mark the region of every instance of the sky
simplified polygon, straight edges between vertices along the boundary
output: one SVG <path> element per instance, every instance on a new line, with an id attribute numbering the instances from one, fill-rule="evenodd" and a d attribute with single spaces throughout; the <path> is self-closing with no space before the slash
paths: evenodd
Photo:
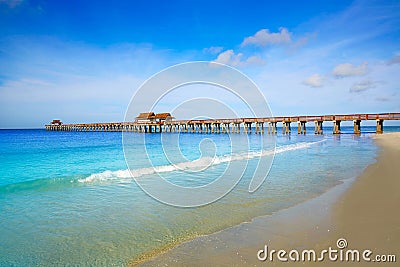
<path id="1" fill-rule="evenodd" d="M 86 1 L 0 0 L 0 128 L 39 128 L 56 118 L 66 123 L 123 121 L 130 100 L 141 85 L 151 76 L 167 67 L 190 61 L 214 61 L 237 68 L 255 82 L 267 100 L 273 115 L 278 116 L 400 112 L 400 1 L 345 1 L 337 0 L 315 1 L 211 1 L 207 0 L 167 1 Z M 202 88 L 189 85 L 181 96 L 195 96 Z M 179 98 L 169 97 L 163 108 L 172 110 Z M 228 96 L 224 101 L 230 101 Z"/>

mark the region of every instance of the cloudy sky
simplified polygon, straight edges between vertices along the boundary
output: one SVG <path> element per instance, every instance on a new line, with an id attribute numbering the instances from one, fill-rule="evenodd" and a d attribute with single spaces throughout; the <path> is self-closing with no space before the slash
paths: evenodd
<path id="1" fill-rule="evenodd" d="M 400 3 L 396 1 L 342 1 L 338 0 L 316 1 L 211 1 L 207 0 L 169 1 L 88 1 L 0 0 L 0 128 L 22 128 L 41 127 L 56 117 L 68 122 L 122 121 L 131 97 L 142 83 L 152 75 L 165 68 L 179 63 L 202 60 L 219 62 L 233 66 L 254 80 L 265 96 L 274 115 L 297 115 L 400 112 Z M 188 86 L 188 93 L 201 89 Z"/>

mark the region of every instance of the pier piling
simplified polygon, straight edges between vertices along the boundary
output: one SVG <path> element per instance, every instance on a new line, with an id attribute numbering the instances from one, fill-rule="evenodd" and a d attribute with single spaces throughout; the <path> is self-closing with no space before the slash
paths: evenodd
<path id="1" fill-rule="evenodd" d="M 383 121 L 385 121 L 381 119 L 377 119 L 376 122 L 376 133 L 383 133 Z"/>
<path id="2" fill-rule="evenodd" d="M 340 134 L 341 132 L 341 127 L 340 125 L 341 121 L 339 120 L 334 120 L 333 123 L 334 124 L 333 129 L 333 134 Z"/>
<path id="3" fill-rule="evenodd" d="M 323 134 L 323 130 L 322 126 L 323 122 L 322 120 L 316 120 L 315 123 L 315 134 L 319 135 L 322 134 Z"/>
<path id="4" fill-rule="evenodd" d="M 353 120 L 354 126 L 354 134 L 361 134 L 361 120 Z"/>

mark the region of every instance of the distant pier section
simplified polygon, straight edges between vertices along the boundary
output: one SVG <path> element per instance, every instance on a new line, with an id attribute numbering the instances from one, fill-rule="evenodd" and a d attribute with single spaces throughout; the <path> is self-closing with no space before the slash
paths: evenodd
<path id="1" fill-rule="evenodd" d="M 354 126 L 354 134 L 361 134 L 361 122 L 371 120 L 376 121 L 376 133 L 383 133 L 383 122 L 389 120 L 400 120 L 400 113 L 362 114 L 336 115 L 310 116 L 273 117 L 257 118 L 210 119 L 202 120 L 175 120 L 170 113 L 162 113 L 156 114 L 152 112 L 146 113 L 140 113 L 133 122 L 90 123 L 76 124 L 64 124 L 59 120 L 54 120 L 49 124 L 45 126 L 46 130 L 53 131 L 83 131 L 124 132 L 157 133 L 165 132 L 170 133 L 236 133 L 277 134 L 278 130 L 278 122 L 282 127 L 282 134 L 290 134 L 292 131 L 292 124 L 297 124 L 297 134 L 306 134 L 306 123 L 314 122 L 314 134 L 323 134 L 323 122 L 333 122 L 333 134 L 341 134 L 341 122 L 346 121 L 352 121 Z"/>

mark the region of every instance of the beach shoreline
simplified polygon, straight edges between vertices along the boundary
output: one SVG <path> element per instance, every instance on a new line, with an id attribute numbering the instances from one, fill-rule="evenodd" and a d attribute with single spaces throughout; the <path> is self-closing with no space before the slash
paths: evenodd
<path id="1" fill-rule="evenodd" d="M 272 261 L 260 261 L 257 257 L 257 253 L 267 245 L 270 249 L 289 251 L 295 249 L 300 251 L 310 249 L 321 251 L 329 247 L 337 248 L 336 243 L 338 239 L 345 239 L 348 243 L 348 248 L 364 250 L 368 249 L 380 255 L 396 255 L 399 262 L 400 226 L 400 215 L 396 214 L 396 203 L 400 203 L 400 180 L 396 176 L 400 171 L 400 132 L 372 136 L 380 149 L 376 162 L 368 166 L 361 175 L 353 179 L 348 179 L 318 197 L 306 201 L 288 209 L 279 211 L 273 214 L 254 218 L 251 222 L 238 225 L 207 236 L 202 236 L 179 245 L 164 253 L 141 264 L 141 266 L 261 266 L 269 265 L 278 266 L 285 264 L 297 266 L 311 263 L 312 262 L 281 262 L 276 260 Z M 312 263 L 324 266 L 337 265 L 341 266 L 347 264 L 363 266 L 366 262 L 335 262 L 326 260 Z M 394 266 L 396 263 L 385 263 L 377 263 L 381 266 Z M 372 267 L 375 263 L 368 262 Z"/>

